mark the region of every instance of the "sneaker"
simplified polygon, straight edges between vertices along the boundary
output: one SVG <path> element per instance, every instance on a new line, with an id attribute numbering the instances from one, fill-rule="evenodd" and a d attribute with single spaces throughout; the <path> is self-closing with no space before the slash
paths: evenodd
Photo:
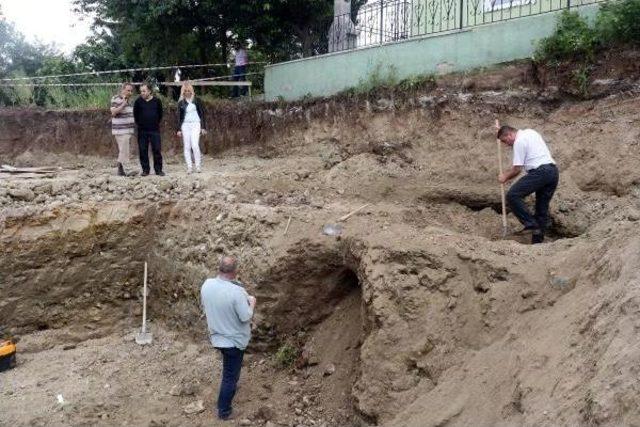
<path id="1" fill-rule="evenodd" d="M 161 172 L 157 172 L 156 175 L 159 176 L 165 176 L 166 174 L 164 172 L 160 171 Z"/>
<path id="2" fill-rule="evenodd" d="M 236 418 L 234 412 L 233 414 L 233 410 L 231 409 L 228 414 L 220 415 L 222 414 L 218 413 L 218 419 L 219 419 L 223 421 L 230 421 L 235 419 Z"/>
<path id="3" fill-rule="evenodd" d="M 142 171 L 141 176 L 147 176 L 149 175 L 149 171 Z"/>
<path id="4" fill-rule="evenodd" d="M 187 174 L 189 174 L 189 175 L 193 173 L 193 169 L 192 168 L 188 168 L 187 170 Z"/>
<path id="5" fill-rule="evenodd" d="M 201 173 L 202 171 L 203 170 L 199 167 L 196 168 L 196 173 Z"/>

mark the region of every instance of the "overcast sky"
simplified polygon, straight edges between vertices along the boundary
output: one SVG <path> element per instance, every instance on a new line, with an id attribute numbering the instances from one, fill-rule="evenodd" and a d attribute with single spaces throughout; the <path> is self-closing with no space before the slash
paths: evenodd
<path id="1" fill-rule="evenodd" d="M 81 20 L 79 16 L 72 12 L 72 0 L 0 0 L 0 8 L 5 19 L 14 23 L 17 29 L 26 36 L 29 41 L 39 40 L 45 43 L 55 43 L 63 53 L 71 53 L 75 47 L 83 42 L 90 33 L 90 19 Z"/>

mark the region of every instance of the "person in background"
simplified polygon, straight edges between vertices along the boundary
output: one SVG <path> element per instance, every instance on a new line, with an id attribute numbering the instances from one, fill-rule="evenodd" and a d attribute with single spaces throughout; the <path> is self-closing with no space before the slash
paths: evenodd
<path id="1" fill-rule="evenodd" d="M 233 81 L 246 81 L 247 65 L 248 67 L 249 60 L 247 51 L 241 41 L 237 41 L 235 48 L 235 64 L 233 76 Z M 233 86 L 233 98 L 239 97 L 239 95 L 243 96 L 247 95 L 247 86 L 238 87 L 240 86 Z"/>
<path id="2" fill-rule="evenodd" d="M 195 95 L 193 87 L 189 82 L 184 82 L 181 88 L 180 98 L 178 104 L 178 125 L 177 136 L 183 139 L 184 155 L 187 167 L 187 173 L 191 174 L 193 172 L 192 151 L 195 162 L 196 172 L 201 173 L 201 153 L 199 145 L 200 135 L 206 134 L 206 124 L 203 104 Z"/>
<path id="3" fill-rule="evenodd" d="M 139 154 L 143 177 L 149 175 L 150 170 L 148 148 L 151 143 L 153 158 L 153 164 L 156 175 L 160 176 L 164 176 L 161 149 L 160 123 L 163 116 L 163 110 L 161 101 L 154 96 L 149 84 L 143 84 L 140 88 L 140 92 L 141 96 L 135 101 L 133 109 L 135 122 L 138 128 L 138 138 Z"/>
<path id="4" fill-rule="evenodd" d="M 118 148 L 117 176 L 135 175 L 135 173 L 126 173 L 130 165 L 130 142 L 132 137 L 135 132 L 135 124 L 133 112 L 133 108 L 131 104 L 131 97 L 134 91 L 134 86 L 130 83 L 123 83 L 120 89 L 120 93 L 112 97 L 110 111 L 111 112 L 112 134 L 115 138 Z"/>

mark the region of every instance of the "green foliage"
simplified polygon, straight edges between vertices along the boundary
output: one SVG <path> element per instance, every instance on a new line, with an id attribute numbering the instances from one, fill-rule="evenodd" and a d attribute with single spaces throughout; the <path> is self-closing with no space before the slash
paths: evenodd
<path id="1" fill-rule="evenodd" d="M 369 94 L 377 90 L 387 88 L 392 88 L 398 85 L 397 68 L 392 65 L 387 66 L 385 71 L 381 63 L 378 63 L 373 70 L 368 76 L 366 80 L 361 80 L 359 84 L 353 89 L 351 91 L 357 94 Z"/>
<path id="2" fill-rule="evenodd" d="M 590 28 L 585 19 L 575 12 L 564 11 L 560 17 L 554 34 L 541 40 L 538 45 L 534 54 L 534 59 L 538 62 L 543 62 L 550 63 L 573 59 L 585 59 L 589 60 L 594 57 L 597 45 L 597 37 L 594 29 Z"/>
<path id="3" fill-rule="evenodd" d="M 589 82 L 589 78 L 590 72 L 588 64 L 583 64 L 573 71 L 573 81 L 577 88 L 580 94 L 585 98 L 588 94 Z"/>
<path id="4" fill-rule="evenodd" d="M 436 82 L 435 75 L 429 74 L 425 75 L 414 76 L 401 81 L 398 85 L 399 88 L 404 91 L 409 91 L 422 89 L 432 87 Z"/>
<path id="5" fill-rule="evenodd" d="M 275 362 L 278 367 L 283 368 L 288 368 L 292 367 L 297 358 L 299 354 L 299 350 L 294 346 L 288 343 L 283 343 L 279 348 L 275 355 Z"/>
<path id="6" fill-rule="evenodd" d="M 596 21 L 595 30 L 603 44 L 608 45 L 613 45 L 623 43 L 629 43 L 640 44 L 640 0 L 621 0 L 604 3 L 600 9 Z"/>
<path id="7" fill-rule="evenodd" d="M 582 63 L 588 63 L 592 62 L 598 50 L 622 44 L 640 44 L 640 0 L 620 0 L 603 3 L 598 12 L 594 27 L 590 27 L 585 19 L 575 12 L 566 11 L 561 14 L 554 34 L 540 41 L 535 51 L 534 58 L 537 62 L 552 64 L 568 60 L 576 60 Z M 577 73 L 583 75 L 583 70 Z"/>

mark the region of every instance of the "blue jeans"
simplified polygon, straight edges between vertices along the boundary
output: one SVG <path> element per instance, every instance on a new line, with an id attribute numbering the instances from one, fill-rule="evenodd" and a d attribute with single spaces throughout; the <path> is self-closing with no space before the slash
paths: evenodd
<path id="1" fill-rule="evenodd" d="M 553 164 L 544 164 L 535 169 L 530 171 L 513 185 L 508 192 L 506 198 L 513 213 L 525 227 L 539 230 L 544 233 L 549 215 L 549 205 L 558 184 L 559 174 L 557 167 Z M 536 193 L 535 210 L 535 214 L 531 215 L 526 206 L 524 198 L 532 193 Z"/>
<path id="2" fill-rule="evenodd" d="M 246 81 L 247 65 L 243 66 L 235 66 L 234 69 L 233 81 Z M 239 97 L 239 95 L 246 96 L 247 94 L 247 86 L 238 87 L 240 86 L 234 86 L 233 89 L 232 97 L 235 98 Z"/>
<path id="3" fill-rule="evenodd" d="M 228 418 L 232 412 L 232 401 L 236 392 L 238 379 L 239 380 L 244 353 L 244 351 L 234 347 L 229 348 L 216 348 L 221 352 L 223 359 L 223 368 L 217 406 L 219 418 L 224 419 Z"/>

